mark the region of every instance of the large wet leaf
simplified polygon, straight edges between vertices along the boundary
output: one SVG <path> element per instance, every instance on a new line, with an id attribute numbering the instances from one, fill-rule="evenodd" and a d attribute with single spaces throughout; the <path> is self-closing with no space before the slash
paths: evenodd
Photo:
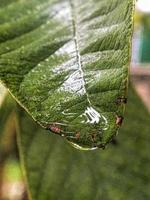
<path id="1" fill-rule="evenodd" d="M 31 120 L 25 113 L 20 112 L 20 120 L 19 143 L 23 167 L 27 179 L 30 196 L 32 196 L 33 200 L 48 200 L 52 199 L 71 200 L 92 200 L 90 199 L 99 200 L 99 199 L 106 200 L 118 200 L 123 199 L 134 200 L 138 199 L 143 200 L 150 200 L 150 170 L 149 165 L 150 161 L 149 150 L 149 144 L 150 136 L 149 132 L 150 128 L 150 116 L 133 90 L 130 90 L 129 101 L 127 108 L 125 124 L 123 126 L 121 130 L 122 134 L 118 138 L 118 140 L 106 150 L 101 152 L 82 152 L 73 149 L 66 144 L 56 136 L 50 135 L 41 129 L 34 123 Z"/>
<path id="2" fill-rule="evenodd" d="M 1 2 L 0 15 L 0 78 L 16 99 L 41 126 L 50 130 L 64 137 L 77 147 L 88 148 L 94 149 L 98 147 L 104 147 L 116 133 L 120 124 L 121 124 L 127 95 L 128 69 L 130 58 L 130 52 L 133 17 L 134 0 L 61 0 L 6 0 Z"/>

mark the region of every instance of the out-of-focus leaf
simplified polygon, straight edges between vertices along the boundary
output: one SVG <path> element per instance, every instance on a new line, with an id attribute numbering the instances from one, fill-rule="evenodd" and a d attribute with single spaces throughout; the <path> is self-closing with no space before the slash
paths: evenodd
<path id="1" fill-rule="evenodd" d="M 13 101 L 11 96 L 7 95 L 4 100 L 1 106 L 0 107 L 0 156 L 2 152 L 5 151 L 7 152 L 8 151 L 12 148 L 13 144 L 13 140 L 16 129 L 15 125 L 16 111 L 16 105 L 15 101 Z"/>
<path id="2" fill-rule="evenodd" d="M 3 171 L 4 175 L 3 173 L 4 178 L 3 178 L 5 181 L 13 184 L 13 182 L 23 182 L 22 174 L 19 161 L 11 158 L 9 160 L 8 158 L 5 164 L 4 173 Z M 18 192 L 19 194 L 19 191 Z"/>
<path id="3" fill-rule="evenodd" d="M 14 100 L 12 102 L 12 97 L 3 95 L 3 91 L 0 95 L 2 94 L 2 96 L 0 98 L 2 97 L 0 104 L 0 199 L 2 199 L 2 187 L 4 179 L 4 174 L 5 174 L 4 170 L 5 166 L 5 163 L 10 155 L 14 155 L 16 144 L 15 140 L 16 138 L 16 128 L 15 124 L 16 112 L 15 113 L 16 104 Z"/>
<path id="4" fill-rule="evenodd" d="M 150 128 L 150 116 L 149 114 L 133 90 L 130 90 L 129 98 L 129 102 L 126 114 L 126 119 L 121 131 L 122 131 L 115 145 L 110 145 L 109 148 L 104 151 L 90 152 L 81 152 L 70 147 L 63 141 L 39 128 L 24 112 L 20 112 L 20 119 L 18 131 L 18 140 L 21 153 L 21 158 L 28 184 L 28 187 L 33 200 L 48 200 L 52 199 L 71 200 L 92 200 L 119 200 L 123 199 L 132 200 L 150 200 L 150 166 L 149 168 L 150 159 L 149 152 L 150 148 L 149 146 L 150 136 L 149 132 Z"/>
<path id="5" fill-rule="evenodd" d="M 133 17 L 134 0 L 62 0 L 2 0 L 0 11 L 0 78 L 20 103 L 40 125 L 64 137 L 72 143 L 76 147 L 86 149 L 91 149 L 99 147 L 104 147 L 116 133 L 121 122 L 124 110 L 124 103 L 126 102 L 128 75 L 128 68 L 129 64 Z"/>
<path id="6" fill-rule="evenodd" d="M 7 93 L 7 91 L 5 87 L 0 83 L 0 108 L 2 104 L 4 99 L 5 99 L 5 97 Z"/>

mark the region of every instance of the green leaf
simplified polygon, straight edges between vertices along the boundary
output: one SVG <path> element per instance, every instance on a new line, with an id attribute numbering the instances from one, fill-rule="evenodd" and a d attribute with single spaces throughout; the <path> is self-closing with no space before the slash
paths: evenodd
<path id="1" fill-rule="evenodd" d="M 15 151 L 15 147 L 14 142 L 16 134 L 16 128 L 15 124 L 16 118 L 16 104 L 13 100 L 12 102 L 12 97 L 7 95 L 8 96 L 4 98 L 4 102 L 0 106 L 0 166 L 7 158 L 10 153 Z"/>
<path id="2" fill-rule="evenodd" d="M 131 39 L 133 23 L 133 18 L 134 0 L 83 0 L 79 1 L 67 0 L 13 0 L 15 1 L 4 0 L 0 9 L 0 78 L 16 99 L 41 126 L 64 137 L 77 148 L 84 149 L 96 149 L 98 146 L 104 148 L 116 133 L 121 123 L 124 111 L 124 103 L 127 96 L 128 70 L 130 55 Z"/>
<path id="3" fill-rule="evenodd" d="M 5 165 L 8 160 L 9 156 L 14 156 L 14 152 L 16 151 L 14 143 L 16 136 L 15 138 L 16 128 L 15 123 L 16 115 L 14 111 L 16 110 L 15 108 L 16 104 L 13 99 L 13 101 L 12 102 L 12 97 L 8 96 L 6 91 L 2 86 L 1 88 L 1 83 L 0 86 L 0 199 L 2 199 L 2 192 L 3 188 L 2 187 L 4 182 L 5 176 Z M 7 99 L 6 97 L 7 94 Z"/>
<path id="4" fill-rule="evenodd" d="M 20 111 L 20 125 L 18 137 L 18 140 L 21 153 L 21 157 L 23 166 L 31 196 L 33 200 L 48 200 L 52 199 L 71 200 L 92 200 L 90 199 L 99 200 L 99 199 L 106 200 L 118 200 L 123 199 L 134 200 L 138 199 L 143 200 L 148 200 L 150 197 L 150 193 L 149 189 L 150 185 L 149 179 L 150 171 L 149 165 L 150 161 L 149 150 L 150 133 L 149 135 L 150 125 L 150 116 L 149 114 L 133 90 L 130 90 L 129 103 L 126 114 L 126 120 L 124 125 L 122 128 L 122 133 L 114 145 L 110 145 L 107 150 L 100 152 L 98 151 L 94 152 L 81 152 L 70 147 L 61 140 L 55 136 L 50 135 L 41 129 L 24 113 Z"/>

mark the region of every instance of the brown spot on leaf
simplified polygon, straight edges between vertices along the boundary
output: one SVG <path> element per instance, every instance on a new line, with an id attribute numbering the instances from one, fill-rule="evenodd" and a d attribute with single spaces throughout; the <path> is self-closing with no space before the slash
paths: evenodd
<path id="1" fill-rule="evenodd" d="M 61 132 L 60 126 L 59 128 L 56 124 L 50 124 L 52 125 L 48 125 L 47 129 L 57 134 L 60 134 Z"/>
<path id="2" fill-rule="evenodd" d="M 121 116 L 116 116 L 116 125 L 121 126 L 123 121 L 123 117 Z"/>
<path id="3" fill-rule="evenodd" d="M 125 97 L 119 97 L 118 99 L 117 97 L 116 103 L 120 105 L 121 104 L 126 104 L 127 102 L 127 98 Z"/>
<path id="4" fill-rule="evenodd" d="M 94 143 L 96 140 L 97 133 L 96 135 L 95 133 L 91 135 L 91 138 Z"/>
<path id="5" fill-rule="evenodd" d="M 77 132 L 75 136 L 77 140 L 78 139 L 80 138 L 80 132 Z"/>

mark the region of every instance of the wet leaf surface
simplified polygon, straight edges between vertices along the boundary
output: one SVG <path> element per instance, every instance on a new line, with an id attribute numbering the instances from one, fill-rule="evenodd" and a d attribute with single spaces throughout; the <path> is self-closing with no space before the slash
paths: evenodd
<path id="1" fill-rule="evenodd" d="M 131 34 L 132 36 L 134 0 L 106 0 L 102 1 L 96 0 L 75 0 L 43 0 L 6 0 L 1 2 L 0 13 L 0 78 L 16 99 L 42 127 L 46 128 L 53 132 L 66 138 L 72 144 L 76 147 L 82 149 L 96 149 L 97 147 L 104 148 L 116 133 L 121 123 L 116 119 L 123 116 L 125 104 L 122 102 L 118 104 L 118 99 L 127 97 L 128 69 L 130 58 Z"/>

